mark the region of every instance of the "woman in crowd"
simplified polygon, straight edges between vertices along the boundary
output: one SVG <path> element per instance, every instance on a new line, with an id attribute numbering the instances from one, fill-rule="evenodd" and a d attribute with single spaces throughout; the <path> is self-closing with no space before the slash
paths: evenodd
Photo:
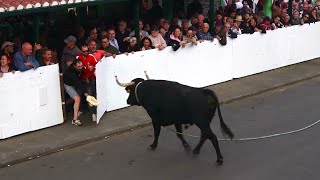
<path id="1" fill-rule="evenodd" d="M 10 61 L 8 60 L 8 56 L 4 54 L 2 56 L 1 54 L 0 65 L 0 77 L 4 76 L 3 75 L 3 73 L 7 73 L 10 72 L 14 73 L 15 71 L 15 70 L 14 66 L 11 66 L 9 65 Z"/>
<path id="2" fill-rule="evenodd" d="M 318 14 L 316 9 L 312 9 L 311 14 L 310 12 L 309 23 L 314 23 L 318 21 Z"/>
<path id="3" fill-rule="evenodd" d="M 168 43 L 171 47 L 172 45 L 173 50 L 176 51 L 180 46 L 185 47 L 185 43 L 186 44 L 183 40 L 182 42 L 182 37 L 181 28 L 178 26 L 176 26 L 173 30 L 172 34 L 170 36 L 169 43 Z"/>
<path id="4" fill-rule="evenodd" d="M 155 49 L 154 48 L 152 45 L 151 39 L 148 37 L 144 37 L 141 42 L 142 42 L 143 45 L 141 49 L 143 51 L 151 49 Z"/>

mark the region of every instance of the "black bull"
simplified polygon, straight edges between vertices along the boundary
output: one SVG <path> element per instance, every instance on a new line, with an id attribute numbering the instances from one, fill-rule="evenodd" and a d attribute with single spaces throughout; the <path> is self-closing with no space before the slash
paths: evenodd
<path id="1" fill-rule="evenodd" d="M 194 124 L 200 128 L 201 132 L 201 137 L 199 143 L 193 151 L 195 155 L 199 154 L 202 146 L 207 138 L 211 141 L 216 151 L 217 157 L 217 163 L 221 164 L 223 161 L 223 157 L 220 151 L 219 144 L 216 135 L 212 132 L 210 125 L 215 113 L 217 107 L 222 133 L 228 135 L 231 140 L 234 136 L 231 130 L 224 122 L 221 113 L 218 99 L 216 95 L 212 90 L 192 87 L 169 81 L 159 80 L 145 80 L 140 78 L 136 78 L 129 83 L 121 83 L 116 79 L 118 84 L 123 87 L 126 87 L 126 91 L 130 94 L 127 100 L 127 104 L 143 106 L 149 115 L 151 117 L 154 131 L 154 142 L 150 145 L 151 149 L 155 149 L 157 147 L 161 126 L 175 125 L 177 132 L 182 133 L 182 124 Z M 182 141 L 183 146 L 186 148 L 190 147 L 182 135 L 177 133 L 178 138 Z"/>

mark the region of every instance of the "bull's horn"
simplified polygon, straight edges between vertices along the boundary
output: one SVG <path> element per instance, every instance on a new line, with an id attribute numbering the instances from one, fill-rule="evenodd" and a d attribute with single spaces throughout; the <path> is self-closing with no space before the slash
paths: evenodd
<path id="1" fill-rule="evenodd" d="M 147 73 L 147 71 L 144 71 L 145 75 L 148 81 L 150 79 Z"/>
<path id="2" fill-rule="evenodd" d="M 135 82 L 124 83 L 120 83 L 118 80 L 117 76 L 115 76 L 116 81 L 119 86 L 124 87 L 130 86 L 135 84 Z"/>

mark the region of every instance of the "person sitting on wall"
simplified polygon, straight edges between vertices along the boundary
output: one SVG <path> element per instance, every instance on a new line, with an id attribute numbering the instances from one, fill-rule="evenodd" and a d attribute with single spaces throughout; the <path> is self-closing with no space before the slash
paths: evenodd
<path id="1" fill-rule="evenodd" d="M 14 66 L 10 65 L 10 61 L 7 55 L 6 54 L 2 54 L 0 57 L 1 58 L 0 61 L 0 79 L 3 75 L 3 73 L 7 73 L 10 72 L 15 73 L 15 69 L 16 70 Z"/>
<path id="2" fill-rule="evenodd" d="M 32 46 L 30 43 L 26 42 L 22 44 L 22 46 L 21 51 L 19 51 L 15 53 L 13 58 L 14 60 L 14 64 L 19 71 L 26 71 L 31 69 L 35 69 L 39 67 L 40 65 L 38 61 L 36 60 L 34 54 L 33 56 Z M 35 50 L 38 50 L 39 48 L 40 47 L 36 47 Z"/>

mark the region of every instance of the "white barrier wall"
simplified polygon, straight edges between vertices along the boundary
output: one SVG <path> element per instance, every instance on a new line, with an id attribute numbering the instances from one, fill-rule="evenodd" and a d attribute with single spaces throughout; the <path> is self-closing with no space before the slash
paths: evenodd
<path id="1" fill-rule="evenodd" d="M 63 123 L 63 116 L 61 102 L 60 84 L 59 75 L 59 69 L 58 65 L 50 65 L 52 66 L 41 67 L 36 70 L 30 70 L 25 72 L 5 73 L 0 80 L 0 139 L 2 139 L 27 132 L 36 130 L 52 126 Z"/>
<path id="2" fill-rule="evenodd" d="M 318 49 L 317 45 L 320 39 L 320 23 L 301 26 L 296 26 L 269 31 L 265 34 L 255 33 L 251 35 L 245 34 L 238 36 L 239 37 L 228 42 L 227 46 L 232 45 L 233 49 L 232 63 L 233 67 L 233 78 L 238 78 L 285 66 L 301 62 L 315 58 L 320 57 L 320 51 Z"/>
<path id="3" fill-rule="evenodd" d="M 151 79 L 160 79 L 169 80 L 196 87 L 203 87 L 230 80 L 233 78 L 238 78 L 289 65 L 320 57 L 320 52 L 317 45 L 320 40 L 320 23 L 308 24 L 301 26 L 296 26 L 269 31 L 265 34 L 255 33 L 251 35 L 242 34 L 236 39 L 228 39 L 226 46 L 221 46 L 217 41 L 211 42 L 207 41 L 196 46 L 189 45 L 185 48 L 181 48 L 175 52 L 169 47 L 161 51 L 156 50 L 143 51 L 127 55 L 120 55 L 113 59 L 112 57 L 104 58 L 97 66 L 97 97 L 100 102 L 98 109 L 98 119 L 100 119 L 104 112 L 122 108 L 127 106 L 126 101 L 128 95 L 123 88 L 117 85 L 114 77 L 116 74 L 121 82 L 129 82 L 136 77 L 145 78 L 144 71 L 147 71 Z"/>

